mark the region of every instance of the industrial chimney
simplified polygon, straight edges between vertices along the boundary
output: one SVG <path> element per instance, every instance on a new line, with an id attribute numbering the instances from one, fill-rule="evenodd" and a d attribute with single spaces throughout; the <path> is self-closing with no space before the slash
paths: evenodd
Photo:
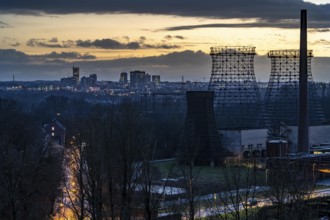
<path id="1" fill-rule="evenodd" d="M 308 128 L 309 124 L 308 109 L 308 84 L 307 55 L 307 10 L 303 9 L 305 10 L 301 10 L 301 16 L 300 39 L 300 55 L 299 78 L 299 108 L 298 112 L 299 116 L 298 127 L 298 153 L 309 153 L 309 132 Z"/>

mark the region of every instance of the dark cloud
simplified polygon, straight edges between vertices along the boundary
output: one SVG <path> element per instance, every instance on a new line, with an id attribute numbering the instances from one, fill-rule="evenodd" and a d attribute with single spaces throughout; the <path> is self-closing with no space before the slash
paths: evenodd
<path id="1" fill-rule="evenodd" d="M 258 20 L 257 22 L 243 23 L 216 23 L 197 25 L 192 25 L 174 26 L 165 28 L 160 30 L 161 31 L 165 31 L 163 30 L 169 31 L 190 30 L 194 29 L 207 28 L 254 28 L 258 27 L 262 28 L 266 27 L 281 28 L 297 28 L 301 27 L 299 21 L 295 20 L 280 21 L 276 22 L 271 22 L 263 20 Z M 329 28 L 330 24 L 328 23 L 321 22 L 315 23 L 316 22 L 311 22 L 310 26 L 314 27 L 315 32 L 324 32 L 329 31 L 328 26 Z"/>
<path id="2" fill-rule="evenodd" d="M 107 38 L 108 39 L 85 40 L 81 40 L 71 41 L 73 40 L 59 42 L 57 38 L 52 38 L 48 40 L 44 39 L 31 39 L 27 41 L 26 45 L 32 47 L 60 48 L 80 47 L 87 48 L 97 48 L 113 50 L 127 49 L 131 50 L 142 49 L 176 49 L 181 47 L 177 45 L 168 44 L 162 43 L 164 44 L 149 44 L 145 43 L 147 37 L 141 36 L 138 41 L 133 42 L 123 43 L 113 39 Z"/>
<path id="3" fill-rule="evenodd" d="M 76 41 L 76 46 L 80 47 L 91 48 L 111 49 L 117 50 L 118 49 L 138 49 L 140 48 L 140 44 L 137 42 L 131 42 L 127 44 L 126 43 L 122 43 L 118 41 L 111 39 L 98 39 L 93 41 L 89 40 L 80 40 Z"/>
<path id="4" fill-rule="evenodd" d="M 128 49 L 139 49 L 140 48 L 140 44 L 137 42 L 133 42 L 129 43 L 126 45 Z"/>
<path id="5" fill-rule="evenodd" d="M 97 66 L 101 63 L 107 63 L 115 68 L 123 68 L 129 64 L 129 68 L 134 69 L 139 67 L 146 66 L 143 68 L 147 68 L 147 66 L 159 67 L 165 69 L 170 68 L 194 66 L 195 67 L 200 65 L 204 65 L 210 61 L 210 55 L 206 54 L 201 51 L 193 52 L 195 51 L 185 50 L 187 51 L 169 53 L 169 54 L 157 56 L 153 56 L 141 58 L 125 58 L 107 61 L 101 61 L 89 62 L 91 63 L 95 63 L 95 66 Z"/>
<path id="6" fill-rule="evenodd" d="M 210 0 L 183 0 L 179 1 L 175 0 L 158 1 L 152 0 L 141 0 L 137 1 L 127 0 L 94 0 L 92 3 L 88 0 L 81 0 L 78 5 L 75 1 L 59 0 L 55 1 L 35 0 L 28 1 L 24 0 L 4 0 L 0 2 L 0 8 L 3 13 L 24 13 L 35 14 L 39 12 L 55 14 L 84 13 L 134 13 L 159 14 L 185 16 L 216 18 L 259 18 L 263 20 L 269 21 L 269 25 L 273 27 L 272 22 L 285 19 L 299 19 L 299 9 L 308 9 L 309 20 L 317 23 L 330 21 L 330 4 L 318 5 L 300 0 L 232 0 L 228 1 Z"/>
<path id="7" fill-rule="evenodd" d="M 49 40 L 48 41 L 44 39 L 31 39 L 27 41 L 26 45 L 32 47 L 37 47 L 54 48 L 63 48 L 67 46 L 57 43 L 57 38 L 53 38 Z"/>
<path id="8" fill-rule="evenodd" d="M 37 57 L 45 59 L 72 59 L 85 60 L 96 59 L 96 57 L 87 53 L 83 54 L 82 54 L 75 52 L 64 52 L 58 53 L 56 52 L 52 52 L 48 54 L 35 56 L 36 57 Z"/>
<path id="9" fill-rule="evenodd" d="M 68 40 L 66 41 L 62 41 L 62 43 L 61 47 L 66 48 L 74 47 L 76 44 L 76 42 L 72 40 Z"/>
<path id="10" fill-rule="evenodd" d="M 164 38 L 167 40 L 172 40 L 174 38 L 181 40 L 185 39 L 186 38 L 180 35 L 176 35 L 174 36 L 170 35 L 166 35 Z"/>
<path id="11" fill-rule="evenodd" d="M 174 38 L 182 40 L 186 38 L 180 35 L 175 35 Z"/>
<path id="12" fill-rule="evenodd" d="M 157 44 L 153 45 L 147 44 L 144 45 L 145 48 L 162 49 L 179 49 L 180 47 L 181 46 L 168 44 L 162 43 L 164 44 Z"/>
<path id="13" fill-rule="evenodd" d="M 182 75 L 188 80 L 210 80 L 212 62 L 210 55 L 201 51 L 188 51 L 175 52 L 163 55 L 138 58 L 126 58 L 111 60 L 81 60 L 75 61 L 75 64 L 80 67 L 81 72 L 88 74 L 92 73 L 96 73 L 101 80 L 118 80 L 120 72 L 124 71 L 128 72 L 132 70 L 139 69 L 144 70 L 151 74 L 160 74 L 163 80 L 180 81 Z M 13 73 L 18 80 L 35 80 L 39 79 L 46 80 L 57 80 L 68 75 L 72 66 L 72 62 L 67 59 L 64 60 L 60 59 L 52 60 L 46 59 L 41 63 L 36 63 L 32 61 L 35 59 L 40 59 L 15 50 L 0 50 L 0 80 L 10 80 Z M 330 57 L 314 57 L 312 63 L 313 77 L 315 81 L 321 81 L 330 82 L 330 77 L 329 73 L 330 65 Z M 255 72 L 257 80 L 268 81 L 270 76 L 271 66 L 270 60 L 265 56 L 257 56 L 255 58 Z M 59 57 L 57 55 L 47 55 L 53 58 Z"/>
<path id="14" fill-rule="evenodd" d="M 209 55 L 199 51 L 182 51 L 159 56 L 155 56 L 140 58 L 127 58 L 112 60 L 91 60 L 87 61 L 83 60 L 74 63 L 79 66 L 81 71 L 87 73 L 96 73 L 100 79 L 111 80 L 118 80 L 119 73 L 123 71 L 130 71 L 136 69 L 146 70 L 149 74 L 162 74 L 162 80 L 172 80 L 179 81 L 182 75 L 184 75 L 186 79 L 194 80 L 198 79 L 201 80 L 206 76 L 210 74 L 210 63 L 211 61 Z M 67 73 L 72 65 L 69 61 L 60 60 L 59 62 L 46 62 L 36 64 L 33 60 L 37 58 L 15 51 L 27 59 L 26 62 L 9 62 L 5 63 L 0 61 L 0 80 L 12 77 L 13 72 L 18 80 L 56 79 L 59 80 L 63 75 L 58 74 L 65 71 L 64 66 Z M 59 55 L 46 55 L 49 57 L 55 58 Z M 0 60 L 2 58 L 0 54 Z"/>
<path id="15" fill-rule="evenodd" d="M 330 32 L 330 28 L 313 28 L 315 29 L 310 29 L 309 32 L 311 33 L 315 33 L 320 32 L 318 33 Z"/>
<path id="16" fill-rule="evenodd" d="M 102 39 L 100 40 L 98 39 L 92 42 L 92 46 L 95 47 L 105 49 L 125 49 L 126 45 L 119 42 L 115 40 L 109 39 Z M 77 46 L 81 46 L 79 45 L 77 44 Z"/>
<path id="17" fill-rule="evenodd" d="M 55 63 L 60 61 L 61 60 L 91 60 L 96 59 L 96 57 L 87 53 L 86 54 L 82 54 L 75 52 L 60 52 L 62 53 L 52 52 L 47 54 L 37 55 L 29 55 L 19 51 L 12 49 L 7 49 L 1 50 L 0 48 L 0 63 L 9 63 L 14 65 L 15 64 L 19 65 L 20 64 L 24 64 L 43 63 L 41 64 L 50 63 Z"/>
<path id="18" fill-rule="evenodd" d="M 30 59 L 30 57 L 24 53 L 13 49 L 0 49 L 0 63 L 9 63 L 7 62 L 13 63 L 28 62 Z"/>
<path id="19" fill-rule="evenodd" d="M 84 40 L 86 41 L 81 40 L 77 40 L 76 42 L 76 46 L 81 47 L 92 47 L 93 45 L 93 43 L 89 40 Z"/>

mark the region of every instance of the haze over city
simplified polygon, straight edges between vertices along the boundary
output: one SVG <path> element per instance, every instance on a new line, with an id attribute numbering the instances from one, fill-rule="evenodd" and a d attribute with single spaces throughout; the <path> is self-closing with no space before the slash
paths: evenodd
<path id="1" fill-rule="evenodd" d="M 255 61 L 256 80 L 268 81 L 270 73 L 270 61 L 267 57 L 268 50 L 283 49 L 299 49 L 299 9 L 306 8 L 309 12 L 309 30 L 308 43 L 314 54 L 312 65 L 314 81 L 330 81 L 329 69 L 330 65 L 330 1 L 308 1 L 293 0 L 281 1 L 263 0 L 245 1 L 241 0 L 225 1 L 207 0 L 201 6 L 200 1 L 178 2 L 173 0 L 167 1 L 106 1 L 102 0 L 92 1 L 43 1 L 39 0 L 29 1 L 6 1 L 0 1 L 0 70 L 0 80 L 11 81 L 14 74 L 17 80 L 57 80 L 69 74 L 73 64 L 80 66 L 82 75 L 97 74 L 100 80 L 117 80 L 120 72 L 141 69 L 154 74 L 161 74 L 163 80 L 180 81 L 182 74 L 187 80 L 198 81 L 208 80 L 211 73 L 211 59 L 209 55 L 210 46 L 256 46 L 257 55 Z"/>

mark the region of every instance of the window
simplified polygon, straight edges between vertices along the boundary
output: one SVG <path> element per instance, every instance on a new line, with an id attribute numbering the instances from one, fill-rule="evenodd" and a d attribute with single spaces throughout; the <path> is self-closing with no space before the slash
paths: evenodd
<path id="1" fill-rule="evenodd" d="M 53 131 L 56 129 L 53 127 L 50 129 Z"/>
<path id="2" fill-rule="evenodd" d="M 51 135 L 53 138 L 55 136 L 54 132 L 52 132 Z"/>

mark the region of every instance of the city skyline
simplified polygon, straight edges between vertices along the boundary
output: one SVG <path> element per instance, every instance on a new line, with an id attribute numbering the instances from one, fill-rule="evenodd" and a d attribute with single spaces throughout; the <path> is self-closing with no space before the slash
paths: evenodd
<path id="1" fill-rule="evenodd" d="M 309 47 L 314 54 L 312 70 L 315 81 L 330 81 L 329 71 L 330 67 L 330 40 L 329 36 L 330 28 L 329 22 L 330 16 L 330 1 L 313 1 L 305 2 L 298 0 L 290 0 L 278 2 L 257 0 L 246 2 L 238 0 L 222 3 L 217 1 L 209 0 L 202 5 L 196 1 L 191 1 L 186 4 L 173 1 L 153 2 L 147 0 L 136 2 L 128 1 L 108 1 L 98 0 L 91 6 L 88 1 L 83 1 L 79 4 L 65 1 L 47 2 L 36 0 L 30 2 L 16 0 L 0 2 L 0 61 L 1 71 L 0 80 L 11 80 L 14 74 L 17 80 L 57 80 L 68 75 L 73 64 L 81 68 L 82 75 L 97 74 L 101 80 L 118 80 L 120 72 L 127 72 L 138 69 L 143 70 L 149 73 L 162 75 L 163 80 L 180 81 L 182 75 L 188 80 L 197 81 L 209 80 L 211 72 L 211 59 L 208 54 L 211 46 L 256 46 L 257 55 L 255 61 L 255 69 L 257 80 L 268 81 L 270 73 L 270 61 L 267 57 L 268 50 L 283 49 L 297 49 L 299 45 L 299 12 L 301 8 L 307 8 L 309 32 L 308 39 Z"/>

